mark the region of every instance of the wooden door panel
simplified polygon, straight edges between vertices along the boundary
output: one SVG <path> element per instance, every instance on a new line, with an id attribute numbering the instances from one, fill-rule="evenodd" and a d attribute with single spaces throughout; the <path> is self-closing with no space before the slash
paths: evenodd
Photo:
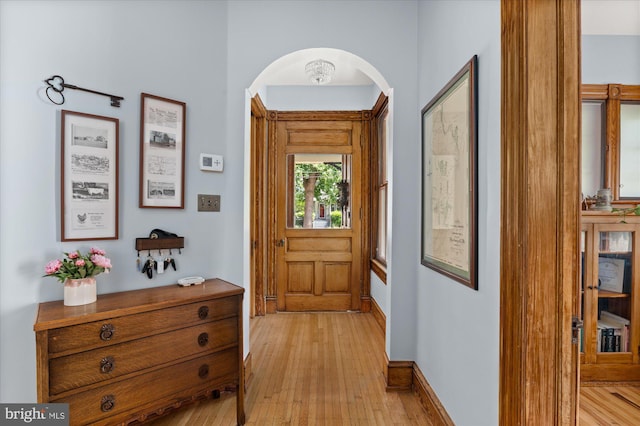
<path id="1" fill-rule="evenodd" d="M 315 272 L 314 262 L 287 262 L 287 293 L 311 293 L 313 289 L 313 285 Z"/>
<path id="2" fill-rule="evenodd" d="M 349 121 L 337 120 L 333 121 L 313 120 L 308 120 L 303 119 L 299 120 L 292 120 L 284 122 L 285 128 L 289 131 L 303 131 L 322 132 L 335 131 L 333 132 L 341 131 L 350 132 L 353 127 L 354 121 Z"/>
<path id="3" fill-rule="evenodd" d="M 352 244 L 351 239 L 346 237 L 342 238 L 322 238 L 300 237 L 289 237 L 287 240 L 287 253 L 290 254 L 296 252 L 338 252 L 351 253 Z"/>
<path id="4" fill-rule="evenodd" d="M 335 293 L 343 293 L 348 294 L 350 290 L 351 262 L 324 262 L 324 292 Z"/>
<path id="5" fill-rule="evenodd" d="M 354 310 L 360 309 L 360 296 L 362 255 L 361 248 L 362 223 L 360 216 L 362 189 L 361 121 L 347 120 L 324 121 L 288 120 L 276 123 L 276 156 L 275 163 L 276 185 L 276 249 L 277 309 L 283 311 Z M 338 165 L 343 181 L 349 182 L 349 199 L 347 210 L 342 210 L 343 226 L 323 228 L 306 220 L 302 223 L 294 221 L 294 210 L 299 208 L 299 204 L 292 204 L 300 185 L 294 186 L 296 175 L 300 179 L 298 164 L 305 166 L 311 163 Z M 306 208 L 309 202 L 305 195 L 304 203 Z M 299 218 L 299 210 L 295 210 L 295 215 Z"/>
<path id="6" fill-rule="evenodd" d="M 353 259 L 353 255 L 350 253 L 326 253 L 308 252 L 306 253 L 299 253 L 294 255 L 290 254 L 284 257 L 284 261 L 288 263 L 307 261 L 340 262 L 340 261 L 351 262 Z"/>
<path id="7" fill-rule="evenodd" d="M 344 131 L 289 131 L 288 134 L 289 141 L 288 145 L 292 146 L 301 145 L 307 145 L 312 144 L 316 145 L 319 143 L 323 145 L 351 145 L 351 134 Z"/>
<path id="8" fill-rule="evenodd" d="M 287 296 L 286 304 L 286 311 L 294 312 L 309 311 L 346 311 L 351 310 L 351 296 L 347 296 L 340 294 L 325 294 L 321 296 L 305 295 L 292 294 L 292 295 Z"/>

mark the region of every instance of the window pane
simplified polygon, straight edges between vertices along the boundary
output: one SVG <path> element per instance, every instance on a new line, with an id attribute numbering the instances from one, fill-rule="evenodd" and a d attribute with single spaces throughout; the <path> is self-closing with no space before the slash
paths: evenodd
<path id="1" fill-rule="evenodd" d="M 287 197 L 288 205 L 288 215 L 287 226 L 291 228 L 341 228 L 350 227 L 350 167 L 351 155 L 333 154 L 290 154 L 288 158 L 289 173 Z"/>
<path id="2" fill-rule="evenodd" d="M 604 188 L 604 150 L 605 146 L 604 139 L 604 103 L 600 102 L 583 102 L 582 107 L 582 194 L 585 196 L 594 196 L 598 189 Z"/>
<path id="3" fill-rule="evenodd" d="M 386 149 L 388 137 L 388 110 L 385 109 L 382 115 L 378 120 L 378 148 L 379 166 L 379 170 L 378 183 L 383 184 L 387 182 L 386 157 Z"/>
<path id="4" fill-rule="evenodd" d="M 620 198 L 640 198 L 640 104 L 621 104 L 620 115 L 621 134 L 620 135 Z"/>
<path id="5" fill-rule="evenodd" d="M 386 225 L 387 202 L 387 198 L 386 194 L 387 190 L 386 186 L 379 188 L 378 209 L 378 229 L 376 251 L 376 258 L 381 261 L 386 263 L 387 238 Z"/>

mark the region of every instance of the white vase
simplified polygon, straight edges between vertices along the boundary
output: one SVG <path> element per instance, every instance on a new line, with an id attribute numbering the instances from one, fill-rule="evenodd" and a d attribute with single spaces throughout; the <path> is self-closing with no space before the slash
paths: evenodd
<path id="1" fill-rule="evenodd" d="M 64 283 L 64 306 L 75 306 L 89 304 L 95 302 L 97 298 L 96 281 L 94 277 L 89 277 L 82 279 L 66 279 Z"/>

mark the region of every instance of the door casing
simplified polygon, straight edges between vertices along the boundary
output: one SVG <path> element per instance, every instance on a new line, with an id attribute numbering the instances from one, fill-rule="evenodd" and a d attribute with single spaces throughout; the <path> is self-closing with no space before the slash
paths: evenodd
<path id="1" fill-rule="evenodd" d="M 576 285 L 579 275 L 580 189 L 580 0 L 501 0 L 501 190 L 500 359 L 499 424 L 504 425 L 575 425 L 577 420 L 578 378 L 578 346 L 572 343 L 571 319 L 578 311 Z"/>
<path id="2" fill-rule="evenodd" d="M 252 99 L 252 121 L 255 114 L 257 121 L 263 120 L 266 128 L 266 149 L 258 150 L 252 147 L 251 151 L 259 154 L 252 158 L 252 173 L 261 174 L 261 179 L 252 179 L 251 200 L 255 198 L 260 190 L 261 181 L 265 186 L 262 196 L 263 203 L 251 202 L 252 210 L 262 207 L 261 214 L 251 213 L 251 229 L 252 265 L 262 265 L 264 274 L 251 272 L 251 293 L 255 296 L 254 309 L 257 315 L 270 314 L 278 311 L 277 272 L 274 261 L 279 239 L 275 226 L 277 213 L 275 207 L 276 187 L 275 173 L 273 169 L 276 159 L 277 122 L 285 120 L 296 121 L 338 121 L 347 120 L 360 122 L 361 180 L 361 197 L 362 213 L 358 212 L 361 222 L 359 263 L 360 275 L 358 295 L 360 312 L 369 312 L 371 308 L 370 293 L 370 264 L 369 260 L 370 244 L 370 209 L 366 208 L 370 203 L 370 157 L 371 125 L 372 115 L 371 110 L 353 111 L 284 111 L 267 110 L 257 95 Z M 252 145 L 260 140 L 251 135 Z M 252 125 L 252 132 L 263 127 Z M 263 257 L 265 261 L 254 260 L 254 257 Z M 255 274 L 256 278 L 263 276 L 262 281 L 252 279 Z M 259 310 L 258 306 L 264 306 L 264 311 Z M 264 160 L 264 168 L 258 169 Z M 258 241 L 261 237 L 264 241 Z"/>
<path id="3" fill-rule="evenodd" d="M 275 196 L 271 198 L 276 214 L 276 248 L 273 255 L 276 263 L 277 297 L 277 311 L 299 311 L 360 310 L 361 283 L 363 278 L 361 243 L 364 186 L 362 185 L 363 163 L 361 154 L 366 136 L 361 133 L 362 120 L 345 119 L 319 120 L 314 112 L 311 120 L 303 118 L 291 119 L 283 113 L 275 123 L 277 129 L 275 142 L 276 146 L 276 161 L 272 175 L 276 175 Z M 294 160 L 306 156 L 336 156 L 341 159 L 343 177 L 349 184 L 347 208 L 343 212 L 343 227 L 327 229 L 309 228 L 295 228 L 293 207 L 294 187 Z"/>

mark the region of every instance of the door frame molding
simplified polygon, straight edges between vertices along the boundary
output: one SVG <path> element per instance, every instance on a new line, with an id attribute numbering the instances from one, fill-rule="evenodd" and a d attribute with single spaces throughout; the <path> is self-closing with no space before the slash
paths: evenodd
<path id="1" fill-rule="evenodd" d="M 578 403 L 578 346 L 571 344 L 571 316 L 578 311 L 576 285 L 579 276 L 580 186 L 580 0 L 501 0 L 502 53 L 501 112 L 501 190 L 500 359 L 499 424 L 505 425 L 543 424 L 576 425 Z"/>
<path id="2" fill-rule="evenodd" d="M 370 209 L 365 207 L 370 205 L 370 151 L 372 110 L 344 111 L 287 111 L 267 110 L 257 94 L 251 100 L 252 130 L 251 140 L 252 148 L 251 168 L 252 172 L 251 185 L 251 241 L 252 265 L 263 265 L 264 281 L 260 283 L 257 278 L 261 275 L 251 271 L 251 294 L 255 299 L 252 305 L 256 315 L 277 313 L 277 294 L 275 260 L 276 248 L 276 236 L 275 231 L 276 215 L 275 206 L 268 201 L 275 199 L 275 180 L 268 177 L 273 174 L 271 169 L 276 160 L 276 122 L 286 120 L 303 121 L 340 121 L 349 120 L 361 122 L 362 191 L 362 206 L 361 253 L 360 312 L 369 312 L 371 307 L 369 263 L 370 243 Z M 254 137 L 253 132 L 262 127 L 253 125 L 254 115 L 257 122 L 264 121 L 266 140 Z M 253 210 L 261 206 L 263 214 L 255 215 Z M 264 149 L 256 149 L 253 144 L 263 143 Z M 264 185 L 264 193 L 259 193 L 260 185 Z M 263 245 L 258 241 L 261 237 L 264 241 Z M 258 231 L 264 229 L 264 234 Z M 257 201 L 258 197 L 262 204 Z"/>
<path id="3" fill-rule="evenodd" d="M 255 95 L 251 100 L 251 111 L 250 184 L 250 290 L 250 317 L 266 315 L 265 290 L 268 273 L 266 250 L 267 234 L 267 206 L 266 202 L 267 182 L 266 176 L 268 172 L 266 151 L 267 145 L 267 111 L 259 95 Z"/>

